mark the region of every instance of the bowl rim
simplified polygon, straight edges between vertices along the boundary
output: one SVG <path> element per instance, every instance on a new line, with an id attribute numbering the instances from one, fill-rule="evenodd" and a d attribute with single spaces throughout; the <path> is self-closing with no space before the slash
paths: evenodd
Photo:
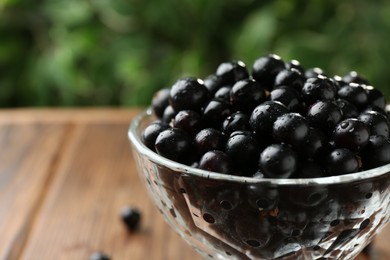
<path id="1" fill-rule="evenodd" d="M 182 164 L 166 158 L 154 152 L 144 145 L 140 137 L 137 133 L 137 130 L 143 120 L 153 115 L 152 109 L 150 107 L 144 110 L 135 117 L 130 124 L 128 131 L 128 137 L 133 147 L 133 150 L 145 156 L 150 160 L 154 162 L 169 168 L 174 171 L 179 171 L 191 176 L 191 175 L 208 179 L 230 181 L 228 182 L 247 183 L 258 183 L 272 185 L 314 185 L 312 184 L 323 185 L 340 184 L 358 181 L 362 181 L 385 175 L 390 173 L 390 164 L 359 172 L 334 176 L 313 178 L 278 179 L 276 178 L 257 178 L 241 176 L 236 176 L 219 173 L 196 168 Z"/>

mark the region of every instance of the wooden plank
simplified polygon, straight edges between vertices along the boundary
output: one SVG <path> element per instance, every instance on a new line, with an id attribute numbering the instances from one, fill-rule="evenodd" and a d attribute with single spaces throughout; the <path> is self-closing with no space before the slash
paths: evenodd
<path id="1" fill-rule="evenodd" d="M 26 124 L 39 122 L 42 123 L 49 123 L 51 124 L 67 122 L 77 123 L 108 122 L 118 122 L 129 123 L 134 116 L 140 112 L 143 108 L 134 109 L 118 108 L 86 108 L 82 109 L 76 108 L 71 108 L 63 109 L 65 108 L 49 109 L 45 108 L 37 109 L 22 108 L 18 109 L 4 109 L 0 110 L 0 124 L 8 124 L 11 122 L 15 124 L 25 123 Z"/>
<path id="2" fill-rule="evenodd" d="M 139 182 L 127 137 L 128 124 L 83 124 L 77 126 L 73 140 L 58 166 L 58 171 L 48 193 L 38 221 L 33 227 L 32 234 L 26 246 L 22 259 L 87 259 L 91 253 L 97 250 L 103 251 L 112 256 L 112 259 L 200 259 L 200 257 L 169 228 L 150 201 L 143 186 Z M 124 205 L 134 205 L 140 208 L 143 215 L 143 222 L 141 231 L 133 234 L 128 233 L 119 219 L 119 212 Z"/>
<path id="3" fill-rule="evenodd" d="M 50 185 L 51 177 L 55 170 L 53 166 L 61 151 L 61 148 L 66 137 L 68 126 L 64 125 L 51 125 L 33 124 L 22 127 L 11 124 L 0 126 L 0 229 L 1 233 L 0 238 L 0 259 L 15 259 L 22 249 L 24 244 L 30 233 L 30 228 L 40 207 L 42 199 L 45 195 L 47 186 Z"/>

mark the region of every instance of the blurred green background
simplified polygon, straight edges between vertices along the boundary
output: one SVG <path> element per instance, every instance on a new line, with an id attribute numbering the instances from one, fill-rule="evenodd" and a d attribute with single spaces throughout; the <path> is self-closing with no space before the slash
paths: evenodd
<path id="1" fill-rule="evenodd" d="M 390 1 L 334 0 L 314 1 L 292 0 L 234 0 L 148 0 L 0 0 L 0 107 L 36 106 L 143 106 L 148 104 L 154 92 L 158 89 L 171 86 L 180 76 L 196 76 L 202 78 L 214 72 L 219 63 L 234 59 L 241 59 L 249 68 L 255 59 L 271 52 L 280 55 L 285 60 L 298 59 L 304 67 L 321 67 L 330 75 L 343 75 L 351 70 L 355 70 L 370 80 L 372 84 L 390 96 L 390 75 L 389 71 L 390 45 Z"/>

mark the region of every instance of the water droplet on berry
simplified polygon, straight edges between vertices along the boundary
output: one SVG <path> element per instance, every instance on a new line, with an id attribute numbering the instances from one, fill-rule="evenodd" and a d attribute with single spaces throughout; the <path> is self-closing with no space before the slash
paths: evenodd
<path id="1" fill-rule="evenodd" d="M 342 129 L 346 129 L 349 125 L 349 123 L 347 122 L 342 122 L 340 125 Z"/>

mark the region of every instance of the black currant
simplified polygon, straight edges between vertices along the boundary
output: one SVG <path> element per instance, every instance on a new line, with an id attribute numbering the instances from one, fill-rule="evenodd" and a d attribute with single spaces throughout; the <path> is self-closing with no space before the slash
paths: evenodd
<path id="1" fill-rule="evenodd" d="M 199 168 L 204 170 L 221 173 L 226 174 L 232 174 L 233 172 L 233 167 L 231 158 L 225 153 L 221 151 L 217 150 L 213 150 L 205 153 L 200 160 L 199 164 Z"/>
<path id="2" fill-rule="evenodd" d="M 272 144 L 264 149 L 260 155 L 259 166 L 265 177 L 272 178 L 288 178 L 293 175 L 296 170 L 297 166 L 297 158 L 296 154 L 288 145 L 284 144 Z"/>
<path id="3" fill-rule="evenodd" d="M 249 113 L 258 105 L 262 102 L 265 101 L 266 97 L 265 91 L 255 80 L 251 79 L 245 79 L 239 81 L 235 83 L 231 90 L 230 95 L 230 102 L 237 111 L 241 111 Z"/>
<path id="4" fill-rule="evenodd" d="M 193 150 L 191 137 L 183 131 L 177 128 L 171 128 L 161 132 L 157 137 L 155 145 L 156 151 L 159 154 L 167 158 L 177 162 L 186 164 L 190 163 L 192 159 L 190 155 Z"/>
<path id="5" fill-rule="evenodd" d="M 203 116 L 205 124 L 218 129 L 220 128 L 222 123 L 226 117 L 227 117 L 232 113 L 232 109 L 230 104 L 226 101 L 224 99 L 220 99 L 214 98 L 207 104 L 203 110 Z"/>
<path id="6" fill-rule="evenodd" d="M 382 109 L 384 109 L 386 105 L 386 102 L 385 97 L 381 91 L 377 89 L 372 86 L 368 86 L 364 85 L 362 87 L 364 88 L 367 94 L 368 98 L 368 105 L 371 106 L 376 106 Z"/>
<path id="7" fill-rule="evenodd" d="M 382 135 L 374 135 L 369 138 L 369 139 L 368 143 L 362 152 L 363 167 L 366 169 L 369 169 L 381 166 L 390 163 L 390 139 L 389 139 Z"/>
<path id="8" fill-rule="evenodd" d="M 256 139 L 253 133 L 249 131 L 236 131 L 231 134 L 228 139 L 226 143 L 225 152 L 232 158 L 235 169 L 236 169 L 244 174 L 249 173 L 253 174 L 257 168 L 257 162 L 261 149 L 261 148 Z"/>
<path id="9" fill-rule="evenodd" d="M 195 134 L 202 129 L 203 125 L 203 122 L 200 114 L 192 110 L 182 110 L 177 113 L 173 121 L 173 127 L 178 128 L 184 131 L 190 135 L 194 135 Z"/>
<path id="10" fill-rule="evenodd" d="M 371 135 L 382 135 L 386 137 L 387 138 L 389 137 L 389 133 L 390 125 L 389 119 L 382 114 L 378 112 L 374 111 L 366 111 L 361 113 L 358 117 L 359 120 L 363 122 L 369 127 Z"/>
<path id="11" fill-rule="evenodd" d="M 274 87 L 279 86 L 289 86 L 299 91 L 302 89 L 305 79 L 304 77 L 299 70 L 292 68 L 290 69 L 285 69 L 280 71 L 276 76 L 274 84 Z"/>
<path id="12" fill-rule="evenodd" d="M 287 113 L 282 115 L 277 118 L 273 125 L 273 136 L 275 141 L 282 143 L 286 143 L 296 147 L 300 143 L 307 137 L 309 130 L 309 126 L 304 117 L 297 113 Z"/>
<path id="13" fill-rule="evenodd" d="M 235 112 L 229 116 L 223 121 L 222 126 L 222 130 L 228 137 L 232 132 L 237 131 L 249 131 L 250 129 L 249 121 L 249 117 L 247 114 L 240 112 Z"/>
<path id="14" fill-rule="evenodd" d="M 155 142 L 158 135 L 163 131 L 169 128 L 170 127 L 166 124 L 160 121 L 155 121 L 148 125 L 142 132 L 142 142 L 150 149 L 154 151 L 155 151 Z"/>
<path id="15" fill-rule="evenodd" d="M 216 75 L 221 78 L 222 82 L 224 85 L 229 84 L 233 84 L 238 81 L 241 80 L 249 78 L 249 74 L 245 64 L 241 61 L 233 61 L 229 62 L 225 62 L 219 65 L 216 72 Z"/>
<path id="16" fill-rule="evenodd" d="M 311 78 L 307 79 L 302 89 L 302 100 L 307 104 L 309 105 L 314 103 L 319 100 L 332 100 L 335 98 L 336 94 L 336 88 L 334 84 L 329 80 L 325 77 L 321 75 L 319 75 L 319 76 L 315 78 Z"/>
<path id="17" fill-rule="evenodd" d="M 162 118 L 164 113 L 164 111 L 169 104 L 170 89 L 166 88 L 160 90 L 155 93 L 152 99 L 152 108 L 155 114 L 158 118 Z"/>
<path id="18" fill-rule="evenodd" d="M 325 163 L 326 171 L 328 176 L 332 176 L 345 174 L 352 173 L 359 171 L 361 165 L 361 161 L 359 157 L 355 153 L 350 150 L 346 148 L 337 148 L 330 153 L 326 158 L 326 165 Z"/>
<path id="19" fill-rule="evenodd" d="M 92 260 L 110 260 L 111 258 L 106 254 L 102 252 L 95 252 L 91 254 L 89 259 Z"/>
<path id="20" fill-rule="evenodd" d="M 176 113 L 172 107 L 173 106 L 168 105 L 164 111 L 163 113 L 162 120 L 161 118 L 162 122 L 163 122 L 167 124 L 170 124 L 174 118 L 176 114 Z"/>
<path id="21" fill-rule="evenodd" d="M 223 86 L 222 82 L 223 84 L 222 78 L 217 76 L 218 75 L 212 74 L 205 78 L 203 83 L 208 90 L 211 95 L 213 95 Z"/>
<path id="22" fill-rule="evenodd" d="M 351 118 L 355 118 L 359 115 L 359 111 L 355 105 L 344 99 L 337 99 L 335 102 L 335 103 L 341 110 L 343 119 Z"/>
<path id="23" fill-rule="evenodd" d="M 355 118 L 350 118 L 342 121 L 337 125 L 333 133 L 333 138 L 337 147 L 347 148 L 352 151 L 357 152 L 361 150 L 368 142 L 370 135 L 370 130 L 368 126 L 363 122 Z"/>
<path id="24" fill-rule="evenodd" d="M 328 139 L 326 135 L 321 131 L 319 129 L 310 127 L 307 135 L 306 138 L 301 141 L 296 149 L 300 156 L 304 158 L 311 158 L 316 159 L 322 156 L 328 148 Z"/>
<path id="25" fill-rule="evenodd" d="M 272 54 L 266 56 L 258 58 L 254 63 L 253 65 L 252 72 L 252 76 L 255 80 L 259 82 L 261 86 L 263 86 L 265 89 L 270 90 L 273 88 L 276 75 L 282 70 L 285 69 L 285 65 L 281 58 L 279 56 Z"/>
<path id="26" fill-rule="evenodd" d="M 301 103 L 300 98 L 300 94 L 297 90 L 292 87 L 286 86 L 278 86 L 273 89 L 270 93 L 270 100 L 273 101 L 277 101 L 283 104 L 291 111 L 297 112 L 299 109 Z"/>
<path id="27" fill-rule="evenodd" d="M 230 86 L 224 86 L 219 89 L 218 90 L 215 94 L 214 97 L 217 98 L 225 100 L 228 102 L 230 102 L 230 94 L 232 87 Z"/>
<path id="28" fill-rule="evenodd" d="M 294 69 L 298 70 L 304 77 L 305 71 L 305 70 L 298 60 L 293 60 L 289 61 L 289 62 L 285 64 L 286 69 Z"/>
<path id="29" fill-rule="evenodd" d="M 317 67 L 312 67 L 314 68 L 309 68 L 306 70 L 304 75 L 306 79 L 313 78 L 314 78 L 320 75 L 326 76 L 325 73 L 321 68 Z"/>
<path id="30" fill-rule="evenodd" d="M 348 85 L 342 86 L 338 91 L 338 97 L 346 100 L 355 105 L 358 109 L 362 110 L 364 108 L 368 105 L 368 95 L 366 91 L 365 91 L 363 87 L 355 83 L 351 83 Z"/>
<path id="31" fill-rule="evenodd" d="M 364 77 L 360 75 L 355 71 L 351 71 L 342 78 L 344 82 L 348 83 L 346 84 L 353 83 L 361 84 L 365 85 L 369 85 L 369 84 L 368 80 L 364 78 Z"/>
<path id="32" fill-rule="evenodd" d="M 322 131 L 326 133 L 331 133 L 336 125 L 340 122 L 342 118 L 342 114 L 341 110 L 337 105 L 330 101 L 318 101 L 312 105 L 309 109 L 307 113 L 307 119 L 310 125 L 310 126 L 318 128 Z"/>
<path id="33" fill-rule="evenodd" d="M 141 219 L 141 212 L 136 208 L 128 206 L 126 206 L 122 209 L 121 214 L 121 218 L 126 227 L 129 231 L 136 231 L 138 228 L 139 230 Z"/>
<path id="34" fill-rule="evenodd" d="M 213 128 L 206 128 L 204 129 L 203 129 L 197 133 L 194 139 L 194 145 L 198 154 L 202 155 L 209 151 L 214 150 L 224 150 L 225 145 L 226 141 L 226 137 L 219 131 Z"/>
<path id="35" fill-rule="evenodd" d="M 255 132 L 259 135 L 265 134 L 270 136 L 272 133 L 273 124 L 278 117 L 288 112 L 288 108 L 281 103 L 276 101 L 266 101 L 255 108 L 252 113 L 249 121 L 250 125 Z"/>
<path id="36" fill-rule="evenodd" d="M 186 109 L 192 110 L 199 111 L 202 106 L 209 100 L 210 96 L 209 92 L 205 86 L 202 80 L 192 77 L 187 77 L 178 80 L 171 88 L 170 93 L 170 97 L 169 102 L 173 109 L 177 112 L 181 110 L 188 110 Z"/>

